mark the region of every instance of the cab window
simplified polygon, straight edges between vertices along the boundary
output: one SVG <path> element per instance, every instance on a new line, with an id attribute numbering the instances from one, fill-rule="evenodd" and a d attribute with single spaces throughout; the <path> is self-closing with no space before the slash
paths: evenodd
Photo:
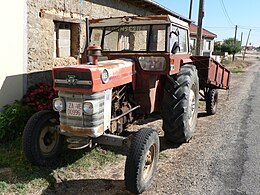
<path id="1" fill-rule="evenodd" d="M 172 26 L 171 31 L 171 48 L 179 46 L 180 47 L 176 49 L 176 53 L 188 53 L 188 30 L 175 26 Z"/>

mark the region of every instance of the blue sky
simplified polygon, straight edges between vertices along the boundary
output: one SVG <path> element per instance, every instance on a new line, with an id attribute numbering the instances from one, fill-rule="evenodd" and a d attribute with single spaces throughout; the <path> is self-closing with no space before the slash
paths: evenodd
<path id="1" fill-rule="evenodd" d="M 241 34 L 243 31 L 243 44 L 245 45 L 248 34 L 250 29 L 252 29 L 249 41 L 252 45 L 256 46 L 260 46 L 260 0 L 204 0 L 205 6 L 204 8 L 205 14 L 203 21 L 203 27 L 212 32 L 217 34 L 218 38 L 215 40 L 223 40 L 234 36 L 235 32 L 235 25 L 238 25 L 237 39 L 240 40 L 241 38 Z M 184 16 L 188 17 L 189 11 L 190 0 L 155 0 L 155 1 L 177 13 Z M 198 8 L 199 0 L 193 0 L 192 20 L 197 24 L 198 14 Z"/>

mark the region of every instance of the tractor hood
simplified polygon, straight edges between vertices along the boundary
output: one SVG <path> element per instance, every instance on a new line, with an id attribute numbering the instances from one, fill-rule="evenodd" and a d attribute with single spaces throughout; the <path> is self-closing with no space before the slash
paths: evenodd
<path id="1" fill-rule="evenodd" d="M 53 68 L 53 76 L 54 86 L 55 90 L 61 91 L 80 92 L 98 92 L 132 82 L 135 71 L 134 61 L 129 59 L 117 59 L 115 60 L 100 61 L 97 65 L 82 64 L 84 65 L 74 65 L 70 66 L 58 67 Z"/>

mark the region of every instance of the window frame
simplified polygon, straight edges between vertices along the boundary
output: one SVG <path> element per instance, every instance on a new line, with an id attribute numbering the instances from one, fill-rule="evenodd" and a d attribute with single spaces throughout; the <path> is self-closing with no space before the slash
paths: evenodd
<path id="1" fill-rule="evenodd" d="M 190 52 L 189 41 L 189 30 L 180 26 L 175 24 L 171 24 L 170 31 L 170 32 L 174 31 L 173 28 L 174 26 L 174 28 L 179 30 L 180 29 L 186 32 L 185 38 L 186 42 L 185 47 L 186 47 L 186 51 L 180 52 L 182 51 L 179 51 L 175 54 L 188 54 Z M 173 39 L 173 37 L 170 37 L 170 52 L 171 52 L 174 42 L 172 41 Z M 180 47 L 180 34 L 179 32 L 178 39 L 179 45 Z"/>
<path id="2" fill-rule="evenodd" d="M 81 26 L 80 25 L 79 23 L 69 22 L 63 21 L 53 20 L 54 27 L 54 31 L 53 32 L 55 36 L 55 45 L 53 53 L 53 58 L 64 58 L 75 57 L 79 55 L 80 46 L 80 42 L 78 39 L 79 33 L 80 33 L 79 31 L 75 31 L 73 30 L 74 28 L 77 29 Z M 58 54 L 59 43 L 58 42 L 58 29 L 64 29 L 56 26 L 60 26 L 61 25 L 65 25 L 63 26 L 69 25 L 69 28 L 64 28 L 70 31 L 70 42 L 69 49 L 70 47 L 70 52 L 69 56 L 63 56 Z M 78 41 L 75 41 L 76 40 Z"/>
<path id="3" fill-rule="evenodd" d="M 147 36 L 146 49 L 145 51 L 131 51 L 123 50 L 124 52 L 129 53 L 165 53 L 169 53 L 169 38 L 168 40 L 169 34 L 170 24 L 143 24 L 141 25 L 125 25 L 128 26 L 149 26 L 149 28 L 147 32 Z M 165 49 L 161 51 L 153 51 L 150 49 L 151 45 L 152 27 L 159 25 L 165 25 Z M 100 44 L 102 48 L 104 47 L 105 33 L 107 28 L 115 27 L 116 28 L 120 26 L 109 26 L 107 27 L 90 27 L 90 41 L 91 43 L 91 38 L 93 31 L 93 29 L 102 29 L 102 35 L 101 44 Z M 104 53 L 118 53 L 122 51 L 120 51 L 101 51 Z"/>

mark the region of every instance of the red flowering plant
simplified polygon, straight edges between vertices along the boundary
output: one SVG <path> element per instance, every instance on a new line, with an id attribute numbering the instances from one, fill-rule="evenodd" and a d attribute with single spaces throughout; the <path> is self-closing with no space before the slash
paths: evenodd
<path id="1" fill-rule="evenodd" d="M 24 94 L 23 100 L 31 107 L 36 111 L 47 110 L 51 110 L 52 108 L 52 100 L 58 96 L 57 91 L 54 90 L 51 82 L 48 83 L 41 83 L 35 84 L 35 85 L 30 87 L 25 95 Z"/>

